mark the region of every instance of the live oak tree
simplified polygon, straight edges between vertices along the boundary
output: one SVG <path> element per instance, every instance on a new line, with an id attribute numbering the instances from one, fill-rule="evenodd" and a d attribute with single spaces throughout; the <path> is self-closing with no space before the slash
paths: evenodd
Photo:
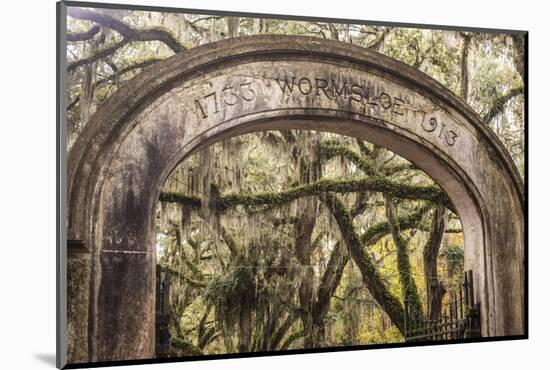
<path id="1" fill-rule="evenodd" d="M 403 332 L 403 296 L 413 303 L 415 315 L 421 318 L 424 310 L 416 280 L 413 275 L 409 253 L 413 230 L 435 236 L 425 237 L 425 250 L 435 251 L 435 259 L 427 260 L 426 270 L 437 276 L 437 252 L 442 236 L 439 213 L 446 209 L 453 213 L 454 207 L 446 194 L 413 166 L 389 152 L 361 141 L 335 135 L 300 131 L 268 132 L 257 135 L 247 135 L 217 144 L 196 154 L 174 171 L 160 197 L 163 207 L 161 219 L 184 218 L 176 228 L 176 237 L 180 227 L 187 230 L 186 235 L 201 235 L 209 261 L 224 273 L 212 280 L 205 289 L 205 303 L 215 305 L 215 316 L 221 331 L 227 352 L 237 349 L 243 351 L 277 349 L 288 330 L 298 326 L 293 337 L 302 336 L 304 347 L 319 347 L 336 341 L 327 337 L 327 325 L 333 299 L 350 263 L 358 268 L 370 300 L 386 314 L 398 331 Z M 172 253 L 188 255 L 178 236 L 175 243 L 164 243 L 166 250 L 161 253 L 161 263 L 174 264 L 165 258 Z M 398 262 L 391 269 L 399 278 L 388 284 L 383 265 L 387 256 L 395 253 Z M 383 241 L 392 243 L 383 257 L 372 249 Z M 169 205 L 177 205 L 177 217 L 167 217 L 164 213 Z M 195 273 L 191 269 L 183 281 L 188 286 Z M 266 322 L 266 309 L 275 322 Z M 428 310 L 437 311 L 440 305 L 429 305 Z M 280 152 L 288 154 L 275 159 L 273 155 Z M 233 344 L 233 336 L 239 339 L 238 347 Z M 429 222 L 431 212 L 438 221 Z M 285 169 L 275 172 L 274 165 Z M 258 191 L 268 186 L 271 191 Z M 274 292 L 273 298 L 263 301 Z M 379 211 L 386 208 L 386 216 Z"/>

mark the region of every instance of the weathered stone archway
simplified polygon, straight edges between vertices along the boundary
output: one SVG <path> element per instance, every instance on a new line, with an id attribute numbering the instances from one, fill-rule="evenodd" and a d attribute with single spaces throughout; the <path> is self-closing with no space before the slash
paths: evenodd
<path id="1" fill-rule="evenodd" d="M 154 275 L 155 251 L 154 210 L 161 187 L 172 169 L 193 151 L 229 136 L 266 129 L 293 128 L 324 130 L 358 137 L 388 148 L 416 164 L 440 184 L 453 201 L 463 222 L 466 246 L 466 266 L 476 273 L 476 295 L 482 306 L 482 324 L 484 336 L 519 335 L 524 334 L 524 233 L 523 184 L 511 159 L 497 138 L 465 103 L 423 73 L 383 55 L 348 44 L 333 41 L 293 36 L 255 36 L 227 40 L 186 51 L 148 68 L 112 96 L 92 117 L 68 156 L 68 240 L 82 240 L 90 251 L 89 301 L 85 309 L 68 318 L 78 328 L 88 361 L 151 358 L 154 354 Z"/>

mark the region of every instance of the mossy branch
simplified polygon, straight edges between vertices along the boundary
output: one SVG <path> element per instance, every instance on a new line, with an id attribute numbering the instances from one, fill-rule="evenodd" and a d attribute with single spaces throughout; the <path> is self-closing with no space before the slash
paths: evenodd
<path id="1" fill-rule="evenodd" d="M 356 142 L 361 152 L 364 156 L 368 156 L 372 154 L 372 151 L 362 139 L 356 138 Z"/>
<path id="2" fill-rule="evenodd" d="M 72 17 L 83 20 L 91 21 L 95 23 L 109 28 L 117 32 L 122 36 L 122 40 L 111 46 L 101 49 L 90 56 L 76 61 L 69 64 L 67 68 L 69 72 L 80 66 L 88 64 L 112 54 L 128 43 L 134 41 L 159 41 L 163 43 L 176 53 L 181 52 L 187 48 L 177 40 L 171 32 L 163 28 L 135 29 L 129 26 L 123 22 L 108 15 L 98 13 L 88 9 L 73 7 L 68 7 L 67 14 Z"/>
<path id="3" fill-rule="evenodd" d="M 222 195 L 220 199 L 226 207 L 238 205 L 252 206 L 273 205 L 281 205 L 302 197 L 319 195 L 327 192 L 346 193 L 365 191 L 371 191 L 384 193 L 400 199 L 423 200 L 427 200 L 437 202 L 441 202 L 449 209 L 454 210 L 454 207 L 445 192 L 435 186 L 419 186 L 400 184 L 385 178 L 371 178 L 367 179 L 347 180 L 338 180 L 322 179 L 310 184 L 303 185 L 278 193 L 238 193 L 228 194 Z"/>
<path id="4" fill-rule="evenodd" d="M 159 197 L 159 201 L 163 202 L 172 203 L 177 203 L 196 209 L 201 209 L 201 201 L 199 197 L 186 195 L 182 193 L 174 192 L 161 192 Z"/>
<path id="5" fill-rule="evenodd" d="M 417 319 L 420 319 L 423 315 L 422 305 L 416 284 L 412 272 L 409 256 L 407 243 L 401 234 L 400 224 L 397 215 L 397 207 L 394 205 L 391 196 L 386 196 L 386 214 L 390 230 L 396 247 L 397 257 L 397 265 L 402 289 L 404 297 L 408 300 L 411 308 L 411 315 Z"/>
<path id="6" fill-rule="evenodd" d="M 192 343 L 191 342 L 184 339 L 176 336 L 177 337 L 173 337 L 171 341 L 171 345 L 175 348 L 183 351 L 185 355 L 201 355 L 203 354 L 201 350 Z"/>
<path id="7" fill-rule="evenodd" d="M 366 191 L 378 192 L 390 195 L 396 198 L 415 200 L 426 200 L 434 202 L 440 202 L 454 212 L 454 207 L 446 193 L 436 186 L 417 186 L 398 183 L 382 177 L 376 178 L 349 180 L 340 180 L 322 179 L 313 183 L 299 186 L 277 193 L 266 192 L 262 193 L 236 193 L 224 194 L 219 197 L 220 211 L 224 211 L 228 208 L 239 205 L 251 207 L 256 206 L 279 206 L 300 198 L 319 195 L 329 192 L 342 193 L 348 193 Z M 197 209 L 201 206 L 200 198 L 175 192 L 162 192 L 158 200 L 165 202 L 176 202 Z"/>
<path id="8" fill-rule="evenodd" d="M 280 326 L 273 334 L 269 342 L 271 350 L 276 350 L 283 338 L 296 320 L 296 316 L 291 313 L 286 316 L 286 317 Z"/>
<path id="9" fill-rule="evenodd" d="M 405 164 L 399 164 L 391 167 L 385 168 L 381 171 L 387 176 L 391 176 L 399 172 L 407 170 L 414 170 L 418 169 L 415 165 L 407 163 L 403 163 Z"/>
<path id="10" fill-rule="evenodd" d="M 359 192 L 356 198 L 355 204 L 351 210 L 351 214 L 353 218 L 361 214 L 366 210 L 369 205 L 370 194 L 366 192 Z"/>
<path id="11" fill-rule="evenodd" d="M 131 41 L 128 39 L 124 39 L 118 42 L 117 42 L 112 45 L 101 48 L 91 55 L 87 57 L 77 60 L 68 64 L 67 68 L 67 72 L 70 72 L 74 70 L 78 67 L 92 63 L 98 60 L 114 53 L 119 49 Z"/>
<path id="12" fill-rule="evenodd" d="M 129 72 L 133 71 L 137 69 L 144 68 L 157 62 L 163 60 L 158 58 L 147 58 L 149 59 L 142 60 L 129 65 L 120 69 L 113 74 L 101 79 L 97 80 L 94 84 L 94 89 L 103 84 L 107 83 L 111 81 L 115 81 L 121 76 Z"/>
<path id="13" fill-rule="evenodd" d="M 313 307 L 313 312 L 317 322 L 323 322 L 326 315 L 330 307 L 331 298 L 335 293 L 337 288 L 340 283 L 344 270 L 348 262 L 349 258 L 342 243 L 338 242 L 334 247 L 332 251 L 325 271 L 321 279 L 317 294 L 317 299 Z"/>
<path id="14" fill-rule="evenodd" d="M 221 335 L 221 332 L 217 331 L 215 327 L 211 327 L 206 329 L 204 335 L 200 338 L 199 343 L 199 348 L 204 349 L 207 345 L 213 341 L 219 336 Z"/>
<path id="15" fill-rule="evenodd" d="M 400 230 L 404 230 L 414 228 L 422 228 L 420 224 L 424 215 L 431 209 L 431 204 L 426 204 L 410 214 L 398 217 L 396 221 Z M 384 236 L 391 233 L 390 223 L 386 222 L 380 222 L 368 228 L 366 232 L 361 235 L 361 241 L 367 246 L 374 245 Z"/>
<path id="16" fill-rule="evenodd" d="M 436 205 L 434 209 L 429 236 L 427 241 L 423 249 L 423 265 L 427 296 L 427 315 L 430 320 L 437 320 L 440 316 L 442 300 L 445 289 L 439 281 L 437 269 L 437 261 L 443 236 L 445 232 L 446 223 L 445 210 L 442 205 Z"/>
<path id="17" fill-rule="evenodd" d="M 91 39 L 96 35 L 98 34 L 100 30 L 100 26 L 99 25 L 95 25 L 87 31 L 79 33 L 74 33 L 68 32 L 67 35 L 67 41 L 72 42 L 77 42 L 86 41 Z"/>
<path id="18" fill-rule="evenodd" d="M 378 173 L 375 167 L 373 162 L 361 156 L 352 150 L 346 147 L 336 143 L 330 142 L 325 142 L 320 144 L 320 153 L 324 155 L 327 160 L 335 156 L 341 155 L 349 160 L 353 163 L 366 174 L 370 176 L 376 176 Z"/>
<path id="19" fill-rule="evenodd" d="M 401 333 L 404 333 L 404 311 L 403 306 L 399 300 L 392 294 L 386 286 L 373 261 L 366 251 L 362 242 L 354 227 L 351 215 L 342 202 L 334 194 L 327 194 L 319 198 L 321 198 L 333 215 L 339 227 L 341 236 L 348 248 L 351 256 L 353 260 L 360 269 L 363 279 L 364 284 L 373 297 L 388 315 L 393 323 Z"/>
<path id="20" fill-rule="evenodd" d="M 95 82 L 93 86 L 94 90 L 98 87 L 111 81 L 115 81 L 123 75 L 129 72 L 133 71 L 137 69 L 144 68 L 157 62 L 163 60 L 158 58 L 151 58 L 140 61 L 118 70 L 114 73 L 106 77 L 100 79 Z M 67 111 L 69 111 L 75 107 L 79 103 L 80 99 L 80 95 L 77 95 L 67 106 Z"/>
<path id="21" fill-rule="evenodd" d="M 523 86 L 518 86 L 512 88 L 504 94 L 496 97 L 493 104 L 487 113 L 483 117 L 483 121 L 487 123 L 491 122 L 497 115 L 502 113 L 508 101 L 521 94 L 523 94 L 524 90 Z"/>
<path id="22" fill-rule="evenodd" d="M 179 271 L 172 268 L 164 267 L 167 268 L 170 272 L 170 274 L 179 278 L 191 286 L 198 288 L 204 288 L 207 286 L 206 282 L 194 279 L 187 276 Z"/>
<path id="23" fill-rule="evenodd" d="M 288 336 L 281 346 L 280 350 L 285 350 L 289 348 L 292 343 L 298 339 L 304 336 L 304 334 L 303 330 L 299 330 L 301 331 L 297 331 Z"/>

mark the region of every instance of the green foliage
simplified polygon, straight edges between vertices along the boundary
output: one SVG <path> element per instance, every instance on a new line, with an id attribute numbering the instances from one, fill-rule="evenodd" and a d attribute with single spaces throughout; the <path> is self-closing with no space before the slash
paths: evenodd
<path id="1" fill-rule="evenodd" d="M 454 271 L 458 269 L 462 269 L 464 265 L 464 250 L 463 246 L 459 245 L 445 245 L 441 251 L 441 255 L 445 257 L 448 269 Z"/>
<path id="2" fill-rule="evenodd" d="M 208 284 L 204 294 L 205 300 L 216 308 L 216 316 L 219 321 L 224 323 L 229 328 L 234 326 L 240 312 L 244 308 L 249 308 L 254 304 L 255 294 L 255 280 L 250 268 L 248 267 L 250 264 L 243 256 L 239 256 L 235 262 L 235 266 L 226 274 L 212 278 Z"/>

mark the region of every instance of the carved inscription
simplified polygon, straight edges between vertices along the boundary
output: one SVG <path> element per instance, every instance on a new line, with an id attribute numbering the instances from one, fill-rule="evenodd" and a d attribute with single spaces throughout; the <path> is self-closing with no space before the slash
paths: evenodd
<path id="1" fill-rule="evenodd" d="M 240 102 L 252 102 L 257 96 L 256 91 L 252 86 L 252 82 L 244 82 L 237 85 L 237 87 L 230 85 L 225 87 L 218 92 L 214 91 L 207 94 L 202 97 L 195 100 L 195 106 L 198 117 L 205 120 L 210 115 L 219 113 L 222 105 L 229 106 L 233 106 Z"/>
<path id="2" fill-rule="evenodd" d="M 446 126 L 443 122 L 438 123 L 436 119 L 432 117 L 429 120 L 422 123 L 422 128 L 427 132 L 432 132 L 436 134 L 438 138 L 444 140 L 447 145 L 452 146 L 455 144 L 458 135 L 455 131 L 450 129 L 446 127 Z"/>
<path id="3" fill-rule="evenodd" d="M 314 94 L 318 96 L 323 96 L 331 100 L 340 99 L 348 99 L 360 103 L 364 103 L 373 106 L 378 106 L 400 116 L 404 115 L 403 108 L 405 101 L 399 97 L 391 95 L 385 92 L 375 94 L 373 88 L 360 85 L 356 83 L 347 81 L 338 82 L 333 79 L 329 80 L 321 78 L 295 77 L 289 77 L 281 78 L 274 78 L 283 94 L 288 94 L 299 93 L 303 95 L 307 95 Z M 430 118 L 428 122 L 421 123 L 423 130 L 427 132 L 433 132 L 449 146 L 454 146 L 459 135 L 455 131 L 450 129 L 443 123 L 438 123 L 435 118 Z"/>
<path id="4" fill-rule="evenodd" d="M 390 95 L 384 92 L 379 94 L 375 94 L 372 88 L 359 85 L 359 84 L 347 81 L 339 82 L 332 79 L 328 80 L 323 78 L 312 78 L 304 77 L 300 78 L 294 77 L 288 77 L 282 78 L 276 77 L 275 79 L 283 94 L 290 94 L 297 92 L 306 95 L 314 94 L 318 96 L 324 96 L 330 100 L 341 99 L 348 99 L 360 103 L 364 103 L 373 106 L 380 106 L 385 110 L 389 110 L 393 113 L 400 115 L 404 114 L 402 107 L 405 101 L 398 97 Z"/>
<path id="5" fill-rule="evenodd" d="M 299 94 L 305 96 L 313 95 L 323 97 L 330 100 L 342 99 L 363 104 L 363 106 L 379 107 L 384 110 L 400 116 L 404 115 L 405 99 L 385 92 L 381 92 L 373 87 L 361 85 L 352 81 L 337 81 L 333 79 L 301 77 L 271 77 L 284 95 Z M 203 120 L 217 114 L 227 107 L 253 102 L 257 97 L 258 91 L 262 91 L 254 82 L 246 81 L 241 83 L 229 84 L 217 91 L 213 91 L 201 97 L 194 100 L 196 114 L 199 119 Z M 425 132 L 432 133 L 439 139 L 449 146 L 454 146 L 459 136 L 457 132 L 432 117 L 420 124 Z"/>

